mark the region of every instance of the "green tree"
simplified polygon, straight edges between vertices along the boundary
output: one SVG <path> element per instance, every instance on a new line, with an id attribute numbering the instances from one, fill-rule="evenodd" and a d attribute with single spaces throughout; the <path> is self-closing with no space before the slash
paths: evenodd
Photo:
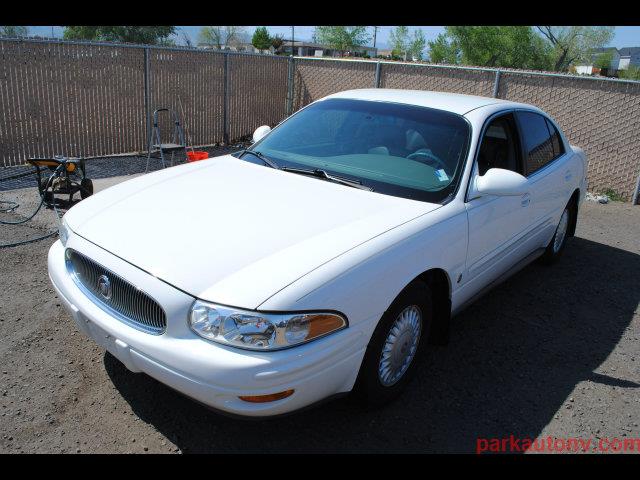
<path id="1" fill-rule="evenodd" d="M 313 35 L 313 40 L 317 43 L 329 46 L 333 49 L 338 50 L 343 56 L 346 51 L 350 51 L 367 44 L 370 40 L 370 36 L 367 31 L 367 27 L 363 26 L 316 26 Z"/>
<path id="2" fill-rule="evenodd" d="M 604 26 L 537 26 L 538 31 L 543 35 L 552 49 L 552 68 L 556 71 L 567 71 L 570 65 L 577 61 L 590 60 L 589 55 L 592 50 L 603 47 L 609 44 L 613 38 L 614 34 L 614 27 Z"/>
<path id="3" fill-rule="evenodd" d="M 284 37 L 279 34 L 274 35 L 276 36 L 271 37 L 271 44 L 277 53 L 280 50 L 284 43 Z"/>
<path id="4" fill-rule="evenodd" d="M 390 32 L 390 36 L 389 41 L 392 48 L 392 56 L 400 56 L 407 60 L 407 56 L 409 48 L 410 43 L 409 34 L 409 29 L 405 26 L 398 26 Z"/>
<path id="5" fill-rule="evenodd" d="M 183 29 L 179 28 L 178 29 L 179 35 L 182 40 L 182 42 L 184 46 L 192 48 L 193 44 L 190 36 Z"/>
<path id="6" fill-rule="evenodd" d="M 445 28 L 445 33 L 440 35 L 435 41 L 429 42 L 431 62 L 461 63 L 468 65 L 546 70 L 550 68 L 550 48 L 540 36 L 529 26 L 450 26 Z"/>
<path id="7" fill-rule="evenodd" d="M 252 38 L 252 45 L 260 51 L 268 49 L 271 45 L 271 38 L 268 31 L 266 27 L 262 26 L 262 27 L 258 26 L 255 31 Z"/>
<path id="8" fill-rule="evenodd" d="M 441 63 L 455 65 L 461 63 L 461 52 L 459 46 L 454 39 L 451 39 L 446 33 L 442 33 L 437 36 L 435 40 L 428 42 L 429 52 L 429 60 L 433 63 Z"/>
<path id="9" fill-rule="evenodd" d="M 422 60 L 424 51 L 426 45 L 426 41 L 423 30 L 415 29 L 411 35 L 406 26 L 397 26 L 390 34 L 390 43 L 392 47 L 392 56 L 401 57 L 405 60 L 411 59 Z"/>
<path id="10" fill-rule="evenodd" d="M 594 66 L 601 69 L 610 69 L 613 58 L 613 53 L 609 51 L 607 52 L 601 53 L 595 56 L 594 62 Z"/>
<path id="11" fill-rule="evenodd" d="M 219 49 L 240 41 L 244 33 L 243 27 L 237 26 L 204 26 L 199 33 L 199 42 L 206 45 L 212 45 Z"/>
<path id="12" fill-rule="evenodd" d="M 83 40 L 146 44 L 152 45 L 165 44 L 171 40 L 168 38 L 175 34 L 175 26 L 66 26 L 63 35 L 63 39 L 76 40 Z"/>
<path id="13" fill-rule="evenodd" d="M 419 29 L 415 29 L 413 35 L 413 36 L 409 45 L 409 52 L 412 57 L 413 58 L 419 61 L 423 59 L 423 55 L 426 44 L 426 40 L 423 31 Z"/>
<path id="14" fill-rule="evenodd" d="M 28 35 L 28 27 L 24 26 L 0 26 L 0 37 L 23 37 Z"/>
<path id="15" fill-rule="evenodd" d="M 632 65 L 629 65 L 627 69 L 623 70 L 620 70 L 618 74 L 620 78 L 634 80 L 640 80 L 640 67 Z"/>

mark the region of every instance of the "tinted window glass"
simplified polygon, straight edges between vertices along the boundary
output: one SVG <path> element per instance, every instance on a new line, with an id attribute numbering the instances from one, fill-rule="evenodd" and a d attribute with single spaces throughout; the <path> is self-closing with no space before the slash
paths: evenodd
<path id="1" fill-rule="evenodd" d="M 564 153 L 564 149 L 558 132 L 554 125 L 547 119 L 546 120 L 548 128 L 551 133 L 552 144 L 554 152 L 554 157 L 558 157 Z"/>
<path id="2" fill-rule="evenodd" d="M 494 168 L 498 168 L 510 170 L 520 173 L 519 163 L 519 151 L 513 121 L 512 115 L 505 115 L 498 118 L 494 119 L 485 131 L 482 141 L 478 157 L 478 171 L 481 176 L 485 174 L 487 170 Z"/>
<path id="3" fill-rule="evenodd" d="M 309 169 L 321 169 L 333 174 L 356 180 L 380 193 L 433 202 L 443 201 L 456 190 L 467 154 L 470 129 L 463 117 L 446 111 L 396 103 L 343 99 L 330 99 L 315 103 L 297 113 L 252 147 L 280 165 Z"/>
<path id="4" fill-rule="evenodd" d="M 555 158 L 551 136 L 544 117 L 538 114 L 530 112 L 517 112 L 519 122 L 523 138 L 524 144 L 526 172 L 529 175 L 543 167 Z"/>

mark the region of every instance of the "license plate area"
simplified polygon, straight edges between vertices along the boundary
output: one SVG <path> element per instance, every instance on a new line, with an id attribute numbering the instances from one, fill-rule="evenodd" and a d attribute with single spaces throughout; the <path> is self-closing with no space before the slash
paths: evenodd
<path id="1" fill-rule="evenodd" d="M 141 370 L 135 366 L 132 360 L 129 345 L 113 336 L 95 323 L 79 313 L 78 323 L 82 323 L 87 334 L 100 346 L 125 365 L 126 368 L 133 372 L 140 372 Z"/>

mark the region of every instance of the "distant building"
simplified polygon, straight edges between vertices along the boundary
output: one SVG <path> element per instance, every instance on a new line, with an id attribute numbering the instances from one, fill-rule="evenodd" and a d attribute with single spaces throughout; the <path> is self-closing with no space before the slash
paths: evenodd
<path id="1" fill-rule="evenodd" d="M 593 75 L 614 76 L 619 68 L 620 56 L 618 50 L 614 47 L 609 47 L 605 48 L 600 48 L 592 50 L 590 57 L 590 61 L 585 62 L 575 65 L 575 69 L 576 73 L 584 75 Z M 611 57 L 608 67 L 596 66 L 598 58 L 609 53 Z"/>
<path id="2" fill-rule="evenodd" d="M 619 49 L 619 58 L 620 56 L 619 64 L 617 68 L 620 70 L 626 70 L 631 65 L 638 67 L 640 67 L 640 47 L 626 47 Z"/>
<path id="3" fill-rule="evenodd" d="M 378 55 L 379 57 L 390 58 L 392 57 L 393 51 L 392 49 L 379 49 L 378 51 Z"/>
<path id="4" fill-rule="evenodd" d="M 203 43 L 200 43 L 196 46 L 201 49 L 209 49 L 227 51 L 241 52 L 250 53 L 258 53 L 275 54 L 275 49 L 271 46 L 266 50 L 261 51 L 254 47 L 251 43 L 239 42 L 234 42 L 219 49 L 216 45 L 207 44 Z"/>
<path id="5" fill-rule="evenodd" d="M 377 49 L 372 47 L 363 46 L 352 49 L 354 50 L 342 52 L 325 45 L 307 41 L 297 41 L 285 40 L 280 50 L 284 53 L 290 55 L 293 47 L 294 55 L 299 56 L 330 57 L 350 56 L 355 57 L 361 57 L 366 56 L 375 57 L 377 53 Z"/>
<path id="6" fill-rule="evenodd" d="M 612 47 L 602 48 L 593 50 L 591 57 L 589 62 L 584 62 L 574 67 L 577 74 L 594 75 L 617 76 L 618 70 L 625 70 L 632 66 L 640 67 L 640 47 L 626 47 L 619 49 Z M 596 61 L 599 55 L 611 53 L 611 62 L 608 68 L 599 68 L 595 66 Z"/>

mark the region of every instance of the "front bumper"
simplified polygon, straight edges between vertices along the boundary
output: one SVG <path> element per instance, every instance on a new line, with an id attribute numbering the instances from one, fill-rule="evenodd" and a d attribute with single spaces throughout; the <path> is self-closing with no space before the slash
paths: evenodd
<path id="1" fill-rule="evenodd" d="M 113 317 L 87 297 L 77 286 L 67 271 L 64 256 L 65 247 L 57 240 L 50 249 L 48 259 L 49 277 L 56 291 L 80 330 L 107 350 L 133 372 L 143 372 L 178 391 L 216 409 L 235 414 L 249 416 L 270 416 L 290 412 L 320 401 L 327 397 L 352 390 L 367 344 L 364 328 L 351 327 L 305 345 L 275 352 L 250 352 L 212 343 L 202 339 L 189 329 L 187 322 L 190 307 L 194 298 L 76 235 L 71 235 L 66 246 L 81 252 L 136 285 L 140 286 L 161 303 L 167 315 L 167 329 L 162 335 L 153 335 L 137 330 Z M 295 389 L 294 394 L 284 399 L 267 403 L 250 403 L 240 400 L 237 396 L 270 394 Z"/>

